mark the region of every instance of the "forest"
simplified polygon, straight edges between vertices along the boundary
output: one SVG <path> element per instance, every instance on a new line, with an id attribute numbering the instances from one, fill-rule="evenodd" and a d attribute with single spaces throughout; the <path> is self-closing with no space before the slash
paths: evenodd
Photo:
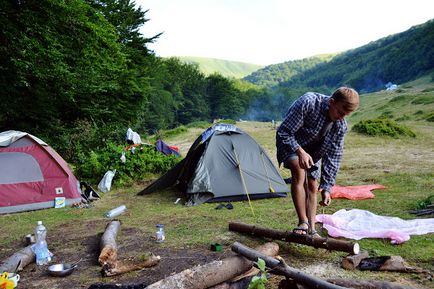
<path id="1" fill-rule="evenodd" d="M 266 67 L 243 79 L 228 78 L 216 73 L 209 75 L 202 74 L 197 65 L 183 62 L 179 59 L 158 57 L 148 46 L 159 39 L 161 33 L 146 39 L 138 30 L 147 28 L 146 10 L 136 6 L 133 0 L 0 0 L 0 118 L 0 131 L 12 129 L 31 133 L 51 144 L 71 164 L 80 164 L 80 154 L 105 147 L 107 143 L 122 140 L 128 127 L 142 134 L 154 134 L 163 129 L 169 129 L 199 121 L 211 122 L 215 119 L 280 120 L 291 102 L 306 91 L 330 93 L 338 86 L 349 85 L 363 92 L 381 89 L 383 84 L 390 81 L 399 83 L 430 72 L 434 67 L 434 20 L 406 31 L 375 41 L 365 46 L 335 55 L 326 55 Z"/>
<path id="2" fill-rule="evenodd" d="M 41 137 L 53 146 L 70 161 L 75 162 L 74 158 L 80 150 L 97 149 L 103 141 L 122 139 L 128 127 L 143 134 L 202 120 L 210 122 L 216 118 L 236 118 L 245 113 L 251 99 L 262 91 L 245 81 L 227 78 L 217 74 L 206 76 L 195 65 L 183 63 L 178 58 L 159 58 L 147 46 L 158 39 L 159 34 L 147 39 L 140 34 L 139 29 L 147 24 L 146 11 L 135 5 L 133 0 L 72 0 L 68 1 L 50 0 L 1 0 L 0 16 L 0 83 L 1 99 L 0 130 L 11 129 L 25 131 Z"/>

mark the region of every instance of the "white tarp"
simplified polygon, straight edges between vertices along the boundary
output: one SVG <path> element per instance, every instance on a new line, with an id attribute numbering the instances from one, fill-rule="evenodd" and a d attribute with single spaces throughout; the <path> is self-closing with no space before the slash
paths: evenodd
<path id="1" fill-rule="evenodd" d="M 424 219 L 404 220 L 397 217 L 384 216 L 380 216 L 364 210 L 356 209 L 349 210 L 341 209 L 332 215 L 324 214 L 318 214 L 315 221 L 322 223 L 325 229 L 327 229 L 329 235 L 333 237 L 343 237 L 351 239 L 359 240 L 363 238 L 384 238 L 391 239 L 391 244 L 399 244 L 409 240 L 411 235 L 421 235 L 434 233 L 434 218 Z"/>

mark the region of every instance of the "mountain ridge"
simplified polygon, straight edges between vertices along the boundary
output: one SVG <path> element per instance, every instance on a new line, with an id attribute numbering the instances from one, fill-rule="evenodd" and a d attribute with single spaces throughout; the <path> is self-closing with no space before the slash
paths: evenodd
<path id="1" fill-rule="evenodd" d="M 214 73 L 218 73 L 222 75 L 227 77 L 242 78 L 263 67 L 262 65 L 255 64 L 238 61 L 234 61 L 215 58 L 200 57 L 192 56 L 174 56 L 183 62 L 198 65 L 199 70 L 206 75 L 209 75 Z"/>
<path id="2" fill-rule="evenodd" d="M 415 26 L 403 32 L 384 37 L 357 48 L 352 49 L 339 53 L 328 61 L 318 62 L 314 65 L 306 65 L 304 69 L 300 69 L 288 79 L 276 83 L 270 82 L 264 84 L 269 87 L 292 88 L 303 87 L 318 88 L 322 87 L 330 89 L 345 85 L 351 86 L 363 92 L 375 91 L 383 88 L 387 82 L 400 83 L 409 81 L 434 70 L 434 25 L 434 19 Z M 263 72 L 274 71 L 288 71 L 287 64 L 274 64 L 243 78 L 255 84 L 264 85 L 259 79 L 273 79 L 273 74 Z M 291 65 L 299 65 L 298 61 L 292 61 Z"/>

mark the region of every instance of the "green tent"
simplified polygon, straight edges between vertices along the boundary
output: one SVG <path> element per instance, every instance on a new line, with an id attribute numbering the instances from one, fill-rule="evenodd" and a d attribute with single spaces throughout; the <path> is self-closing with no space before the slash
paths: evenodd
<path id="1" fill-rule="evenodd" d="M 194 205 L 206 202 L 219 202 L 278 197 L 286 197 L 289 189 L 276 168 L 265 152 L 254 139 L 234 125 L 226 124 L 217 124 L 204 131 L 194 142 L 185 158 L 173 168 L 138 194 L 142 195 L 173 186 L 175 186 L 187 195 L 187 205 Z"/>

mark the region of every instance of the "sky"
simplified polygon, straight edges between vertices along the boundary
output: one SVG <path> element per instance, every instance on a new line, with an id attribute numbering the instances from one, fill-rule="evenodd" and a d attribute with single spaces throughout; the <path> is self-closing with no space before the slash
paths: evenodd
<path id="1" fill-rule="evenodd" d="M 434 0 L 256 0 L 134 0 L 144 10 L 150 10 L 144 15 L 148 20 L 140 31 L 144 36 L 149 37 L 164 32 L 156 42 L 147 46 L 160 57 L 177 56 L 189 56 L 206 57 L 265 65 L 280 63 L 326 53 L 335 53 L 359 47 L 386 36 L 404 31 L 415 25 L 421 24 L 434 18 Z"/>

